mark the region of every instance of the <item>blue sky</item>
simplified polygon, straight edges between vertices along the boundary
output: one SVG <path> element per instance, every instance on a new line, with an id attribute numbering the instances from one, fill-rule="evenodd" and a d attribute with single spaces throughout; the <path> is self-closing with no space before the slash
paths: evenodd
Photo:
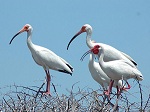
<path id="1" fill-rule="evenodd" d="M 79 81 L 79 83 L 75 86 L 82 88 L 87 87 L 95 89 L 99 89 L 99 84 L 94 81 L 91 76 L 88 69 L 88 65 L 89 55 L 81 63 L 80 58 L 84 52 L 88 50 L 85 40 L 86 33 L 80 35 L 77 39 L 73 41 L 68 51 L 66 49 L 68 43 L 75 33 L 79 31 L 82 26 L 87 23 L 93 27 L 93 32 L 92 39 L 98 42 L 108 44 L 128 54 L 138 63 L 138 67 L 144 76 L 144 80 L 142 82 L 144 92 L 145 91 L 144 95 L 147 96 L 150 91 L 150 85 L 149 81 L 150 77 L 150 70 L 149 66 L 150 58 L 150 51 L 149 53 L 150 45 L 150 1 L 148 0 L 101 0 L 83 1 L 79 0 L 73 1 L 65 0 L 61 1 L 56 0 L 54 1 L 50 0 L 40 1 L 33 1 L 29 0 L 23 1 L 18 0 L 14 1 L 1 0 L 0 7 L 0 15 L 1 13 L 0 22 L 1 25 L 0 30 L 1 34 L 0 49 L 1 53 L 0 64 L 1 62 L 0 69 L 0 87 L 14 84 L 26 86 L 40 86 L 45 78 L 45 73 L 42 67 L 38 66 L 33 60 L 30 52 L 26 44 L 26 38 L 27 34 L 25 33 L 20 34 L 13 42 L 11 46 L 9 43 L 10 39 L 27 23 L 31 24 L 34 30 L 32 39 L 33 43 L 47 48 L 51 50 L 69 62 L 74 68 L 74 72 L 72 76 L 54 71 L 51 70 L 50 72 L 52 76 L 52 82 L 57 85 L 57 89 L 60 94 L 67 93 L 66 88 L 70 89 L 73 84 Z M 135 86 L 136 83 L 131 80 L 132 88 L 128 91 L 131 93 L 138 91 L 138 85 Z"/>

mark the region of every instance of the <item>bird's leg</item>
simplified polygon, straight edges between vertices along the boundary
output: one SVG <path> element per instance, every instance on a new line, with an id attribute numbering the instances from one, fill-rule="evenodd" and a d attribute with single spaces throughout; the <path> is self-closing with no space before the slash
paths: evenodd
<path id="1" fill-rule="evenodd" d="M 111 80 L 109 84 L 109 87 L 107 92 L 104 93 L 109 97 L 110 97 L 110 92 L 112 91 L 112 87 L 114 82 L 114 80 Z"/>
<path id="2" fill-rule="evenodd" d="M 126 82 L 128 86 L 129 87 L 123 87 L 122 90 L 126 90 L 131 88 L 130 84 L 126 81 Z"/>
<path id="3" fill-rule="evenodd" d="M 51 79 L 50 74 L 48 69 L 46 76 L 47 74 L 47 82 L 46 91 L 50 93 L 50 83 Z"/>
<path id="4" fill-rule="evenodd" d="M 104 90 L 103 94 L 106 95 L 108 94 L 108 89 L 106 90 Z"/>
<path id="5" fill-rule="evenodd" d="M 50 83 L 51 79 L 50 75 L 49 70 L 45 70 L 46 74 L 46 82 L 47 80 L 46 91 L 42 93 L 45 95 L 46 94 L 47 95 L 51 95 L 50 92 Z"/>
<path id="6" fill-rule="evenodd" d="M 112 92 L 112 85 L 113 87 L 114 80 L 112 80 L 110 86 L 110 92 Z"/>
<path id="7" fill-rule="evenodd" d="M 103 91 L 103 95 L 107 95 L 105 93 L 109 92 L 108 91 L 108 86 L 105 82 L 104 84 Z"/>
<path id="8" fill-rule="evenodd" d="M 119 98 L 119 96 L 121 93 L 121 89 L 117 86 L 116 85 L 117 91 L 117 98 Z"/>

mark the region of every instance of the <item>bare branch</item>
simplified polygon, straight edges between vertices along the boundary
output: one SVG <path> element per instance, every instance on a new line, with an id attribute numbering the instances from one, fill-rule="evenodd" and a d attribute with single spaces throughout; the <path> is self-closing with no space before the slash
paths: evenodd
<path id="1" fill-rule="evenodd" d="M 142 112 L 143 104 L 143 98 L 141 85 L 138 79 L 137 81 L 139 86 L 140 92 L 141 103 L 141 107 L 140 109 Z"/>
<path id="2" fill-rule="evenodd" d="M 150 93 L 149 96 L 147 100 L 144 108 L 143 109 L 144 112 L 146 108 L 147 107 L 150 100 Z"/>

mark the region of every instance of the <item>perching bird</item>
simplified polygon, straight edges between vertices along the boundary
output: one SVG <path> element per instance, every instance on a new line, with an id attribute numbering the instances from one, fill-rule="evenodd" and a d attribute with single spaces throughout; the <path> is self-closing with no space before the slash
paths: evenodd
<path id="1" fill-rule="evenodd" d="M 108 91 L 108 87 L 111 80 L 105 73 L 101 68 L 99 65 L 100 64 L 94 61 L 95 57 L 95 56 L 92 52 L 90 55 L 89 65 L 88 63 L 89 70 L 94 80 L 100 84 L 103 88 L 104 89 L 104 93 Z M 127 87 L 123 84 L 122 80 L 118 80 L 120 81 L 114 83 L 113 86 L 114 87 L 118 88 L 117 89 L 117 94 L 119 89 L 119 88 L 123 88 L 121 89 L 125 91 L 129 88 Z"/>
<path id="2" fill-rule="evenodd" d="M 127 83 L 128 84 L 127 80 L 131 78 L 137 79 L 137 80 L 141 81 L 143 80 L 143 76 L 141 72 L 137 69 L 133 67 L 130 63 L 127 62 L 129 61 L 123 60 L 116 60 L 105 62 L 104 59 L 104 51 L 105 53 L 103 46 L 97 45 L 95 45 L 90 51 L 86 52 L 87 53 L 83 56 L 85 57 L 88 53 L 92 52 L 96 55 L 98 56 L 99 64 L 101 68 L 107 75 L 110 79 L 112 79 L 111 83 L 110 81 L 110 86 L 107 94 L 108 96 L 110 92 L 113 84 L 113 81 L 117 82 L 121 79 L 125 80 Z"/>
<path id="3" fill-rule="evenodd" d="M 103 71 L 99 65 L 99 63 L 95 61 L 95 54 L 93 53 L 90 54 L 89 65 L 88 63 L 89 70 L 93 79 L 97 82 L 103 87 L 105 93 L 108 89 L 109 83 L 110 83 L 110 79 Z M 112 86 L 117 88 L 117 92 L 118 92 L 118 88 L 124 87 L 123 88 L 123 90 L 126 90 L 126 88 L 123 84 L 121 80 L 119 80 L 119 82 L 112 84 L 114 85 Z M 81 59 L 81 61 L 83 61 L 84 55 L 83 56 Z M 95 42 L 94 40 L 93 42 Z"/>
<path id="4" fill-rule="evenodd" d="M 46 48 L 33 44 L 31 40 L 32 34 L 33 29 L 31 25 L 27 24 L 15 35 L 14 36 L 11 40 L 9 44 L 11 44 L 11 43 L 16 36 L 23 32 L 27 32 L 27 43 L 28 47 L 30 50 L 33 58 L 35 62 L 39 65 L 43 67 L 46 73 L 47 82 L 46 91 L 42 93 L 44 94 L 50 94 L 50 85 L 51 77 L 49 71 L 49 69 L 55 70 L 61 72 L 66 73 L 72 75 L 73 71 L 73 67 L 67 62 L 63 59 L 50 50 Z"/>
<path id="5" fill-rule="evenodd" d="M 103 47 L 105 52 L 104 53 L 104 61 L 107 61 L 105 62 L 109 61 L 121 59 L 125 60 L 131 64 L 132 66 L 136 67 L 137 65 L 136 63 L 131 57 L 124 53 L 120 51 L 109 45 L 101 43 L 93 43 L 91 39 L 92 33 L 92 27 L 88 24 L 84 24 L 86 25 L 83 25 L 79 32 L 75 34 L 68 44 L 67 48 L 68 50 L 69 46 L 74 39 L 79 35 L 84 32 L 88 33 L 87 34 L 86 38 L 86 42 L 87 46 L 91 49 L 92 48 L 96 45 L 99 45 Z"/>

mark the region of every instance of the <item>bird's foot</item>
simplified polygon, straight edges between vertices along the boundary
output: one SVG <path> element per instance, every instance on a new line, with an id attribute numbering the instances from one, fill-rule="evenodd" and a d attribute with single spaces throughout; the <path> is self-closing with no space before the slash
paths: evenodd
<path id="1" fill-rule="evenodd" d="M 119 89 L 121 90 L 121 92 L 125 91 L 125 92 L 129 90 L 124 87 L 123 87 Z"/>
<path id="2" fill-rule="evenodd" d="M 110 93 L 107 89 L 106 91 L 105 89 L 104 94 L 105 95 L 109 98 L 110 98 Z"/>
<path id="3" fill-rule="evenodd" d="M 108 94 L 108 90 L 104 90 L 104 93 L 105 95 Z"/>
<path id="4" fill-rule="evenodd" d="M 128 91 L 129 88 L 130 90 L 131 86 L 129 84 L 128 87 L 122 87 L 121 90 L 126 91 Z"/>
<path id="5" fill-rule="evenodd" d="M 50 92 L 51 91 L 41 91 L 41 92 L 43 96 L 47 95 L 52 96 Z"/>

